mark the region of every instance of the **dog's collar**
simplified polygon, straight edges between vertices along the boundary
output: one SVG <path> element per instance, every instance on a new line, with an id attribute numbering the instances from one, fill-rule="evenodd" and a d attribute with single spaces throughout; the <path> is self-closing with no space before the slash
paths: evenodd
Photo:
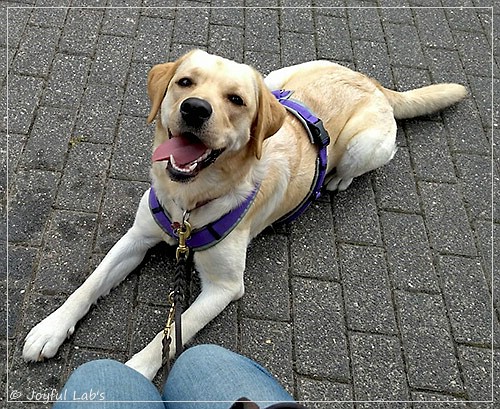
<path id="1" fill-rule="evenodd" d="M 303 213 L 315 199 L 319 198 L 324 180 L 326 175 L 327 165 L 327 147 L 330 142 L 330 138 L 320 119 L 315 116 L 305 105 L 298 101 L 290 98 L 294 91 L 287 90 L 277 90 L 272 92 L 279 102 L 290 112 L 295 115 L 304 126 L 310 139 L 311 143 L 318 146 L 318 155 L 316 161 L 316 166 L 315 175 L 309 193 L 297 207 L 279 219 L 276 223 L 287 223 L 293 221 Z"/>
<path id="2" fill-rule="evenodd" d="M 192 230 L 190 237 L 186 241 L 187 247 L 193 251 L 208 249 L 213 246 L 225 238 L 239 223 L 245 215 L 254 201 L 257 194 L 260 188 L 260 182 L 254 188 L 250 195 L 237 207 L 224 215 L 219 219 L 201 228 Z M 176 227 L 167 212 L 162 207 L 152 186 L 149 193 L 149 206 L 154 219 L 166 234 L 177 240 Z"/>

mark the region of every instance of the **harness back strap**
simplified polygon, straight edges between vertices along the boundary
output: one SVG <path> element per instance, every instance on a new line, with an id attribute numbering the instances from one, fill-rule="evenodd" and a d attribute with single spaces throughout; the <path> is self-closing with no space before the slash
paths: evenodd
<path id="1" fill-rule="evenodd" d="M 254 201 L 260 186 L 260 182 L 245 200 L 237 207 L 224 215 L 219 219 L 207 225 L 202 228 L 193 230 L 190 237 L 186 241 L 187 246 L 193 251 L 208 249 L 222 240 L 235 228 L 245 215 Z M 152 186 L 149 193 L 149 204 L 151 212 L 155 220 L 165 233 L 174 239 L 178 239 L 174 226 L 168 214 L 162 207 Z"/>
<path id="2" fill-rule="evenodd" d="M 321 193 L 321 189 L 326 175 L 327 165 L 327 147 L 330 142 L 330 138 L 321 120 L 314 115 L 307 107 L 300 102 L 290 98 L 294 91 L 281 90 L 277 90 L 272 92 L 279 102 L 290 112 L 295 115 L 304 126 L 308 134 L 311 143 L 318 146 L 318 155 L 316 161 L 316 169 L 309 193 L 297 207 L 279 219 L 276 223 L 287 223 L 292 221 L 299 217 L 309 206 L 314 200 L 320 197 Z"/>

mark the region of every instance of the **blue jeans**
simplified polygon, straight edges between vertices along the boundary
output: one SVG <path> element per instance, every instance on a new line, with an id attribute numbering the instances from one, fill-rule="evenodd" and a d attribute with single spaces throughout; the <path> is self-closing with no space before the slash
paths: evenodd
<path id="1" fill-rule="evenodd" d="M 162 396 L 153 384 L 138 372 L 116 361 L 110 360 L 100 360 L 88 362 L 75 370 L 60 393 L 59 400 L 54 404 L 53 409 L 64 409 L 83 408 L 88 406 L 109 409 L 127 408 L 142 409 L 228 409 L 237 398 L 246 397 L 265 407 L 277 402 L 294 401 L 291 397 L 268 371 L 248 358 L 214 345 L 201 345 L 187 349 L 176 361 L 164 386 Z M 88 403 L 89 400 L 97 403 Z"/>

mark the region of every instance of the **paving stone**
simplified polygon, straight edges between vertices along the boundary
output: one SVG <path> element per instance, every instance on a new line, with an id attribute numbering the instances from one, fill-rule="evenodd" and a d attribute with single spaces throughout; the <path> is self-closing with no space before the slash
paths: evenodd
<path id="1" fill-rule="evenodd" d="M 209 34 L 208 52 L 222 56 L 239 62 L 243 61 L 243 53 L 242 45 L 244 40 L 243 33 L 243 29 L 238 27 L 233 27 L 214 25 L 210 25 Z"/>
<path id="2" fill-rule="evenodd" d="M 125 86 L 126 77 L 133 50 L 133 44 L 132 40 L 126 37 L 122 37 L 107 35 L 100 35 L 99 38 L 96 52 L 96 56 L 93 62 L 89 79 L 92 82 L 104 83 L 116 85 L 121 87 Z"/>
<path id="3" fill-rule="evenodd" d="M 139 302 L 157 305 L 161 305 L 165 306 L 169 304 L 168 295 L 170 293 L 175 270 L 175 252 L 174 248 L 169 246 L 164 243 L 161 243 L 150 250 L 139 267 L 139 280 L 137 298 Z"/>
<path id="4" fill-rule="evenodd" d="M 162 63 L 167 61 L 170 47 L 170 41 L 173 29 L 173 20 L 162 19 L 142 16 L 140 16 L 133 56 L 134 61 L 147 63 L 150 67 L 154 64 Z"/>
<path id="5" fill-rule="evenodd" d="M 309 408 L 314 409 L 336 409 L 353 408 L 351 386 L 347 384 L 338 383 L 326 380 L 319 380 L 298 376 L 297 385 L 298 393 L 297 391 L 298 400 Z"/>
<path id="6" fill-rule="evenodd" d="M 486 279 L 489 289 L 492 294 L 494 306 L 500 313 L 500 276 L 497 274 L 491 274 L 495 267 L 499 265 L 499 252 L 493 250 L 499 248 L 500 232 L 500 225 L 498 224 L 484 221 L 476 222 L 475 228 L 479 252 L 481 256 L 481 260 Z"/>
<path id="7" fill-rule="evenodd" d="M 457 45 L 460 52 L 465 71 L 468 74 L 483 76 L 491 79 L 492 73 L 491 56 L 484 50 L 490 50 L 490 46 L 486 37 L 482 33 L 460 32 L 456 32 L 454 36 Z M 498 74 L 498 68 L 492 72 L 496 75 Z"/>
<path id="8" fill-rule="evenodd" d="M 409 392 L 406 380 L 405 369 L 401 353 L 401 346 L 398 338 L 367 334 L 352 333 L 350 336 L 350 346 L 352 365 L 354 392 L 355 399 L 359 401 L 390 401 L 394 402 L 405 401 L 409 399 Z"/>
<path id="9" fill-rule="evenodd" d="M 500 365 L 499 352 L 491 349 L 486 349 L 460 345 L 458 348 L 458 352 L 461 364 L 464 369 L 464 381 L 469 400 L 476 401 L 492 401 L 497 402 L 500 397 L 500 393 L 497 386 L 500 384 L 499 373 Z"/>
<path id="10" fill-rule="evenodd" d="M 96 48 L 100 25 L 104 14 L 104 10 L 87 8 L 71 8 L 68 12 L 67 21 L 64 27 L 61 39 L 59 45 L 59 50 L 66 53 L 76 53 L 91 56 Z"/>
<path id="11" fill-rule="evenodd" d="M 107 253 L 110 249 L 126 232 L 132 225 L 138 205 L 143 194 L 149 187 L 149 184 L 141 182 L 136 182 L 110 179 L 106 191 L 101 214 L 101 220 L 96 245 L 94 250 L 101 253 Z"/>
<path id="12" fill-rule="evenodd" d="M 9 75 L 9 91 L 8 95 L 9 133 L 27 134 L 34 117 L 35 112 L 42 93 L 43 80 L 38 78 L 15 75 Z M 2 120 L 2 130 L 6 129 L 4 122 Z"/>
<path id="13" fill-rule="evenodd" d="M 348 19 L 350 28 L 350 32 L 353 39 L 359 39 L 368 40 L 372 42 L 385 42 L 385 38 L 380 19 L 378 8 L 351 8 L 347 9 Z"/>
<path id="14" fill-rule="evenodd" d="M 302 33 L 308 33 L 313 34 L 315 29 L 313 11 L 310 7 L 311 5 L 311 0 L 303 0 L 299 1 L 295 0 L 284 0 L 281 4 L 283 7 L 280 14 L 281 31 L 290 31 Z M 300 39 L 298 42 L 300 45 Z"/>
<path id="15" fill-rule="evenodd" d="M 288 270 L 289 270 L 287 241 L 285 236 L 276 234 L 263 234 L 252 241 L 247 253 L 247 260 L 245 272 L 245 295 L 240 302 L 242 314 L 247 317 L 280 321 L 290 321 L 290 303 Z"/>
<path id="16" fill-rule="evenodd" d="M 27 142 L 24 153 L 23 167 L 28 168 L 35 168 L 47 170 L 62 170 L 65 161 L 74 121 L 74 112 L 68 109 L 60 108 L 46 108 L 42 107 L 39 110 L 30 135 Z"/>
<path id="17" fill-rule="evenodd" d="M 451 108 L 446 110 L 446 115 L 443 115 L 443 120 L 448 133 L 451 150 L 464 153 L 473 153 L 481 155 L 491 155 L 491 145 L 488 140 L 487 133 L 483 127 L 480 117 L 474 105 L 474 102 L 469 99 L 463 101 Z M 466 115 L 468 120 L 464 122 L 459 120 Z"/>
<path id="18" fill-rule="evenodd" d="M 467 31 L 475 30 L 482 31 L 481 25 L 477 15 L 478 11 L 472 8 L 456 9 L 452 8 L 448 8 L 443 11 L 445 11 L 447 20 L 449 25 L 452 30 Z"/>
<path id="19" fill-rule="evenodd" d="M 110 0 L 109 5 L 110 7 L 105 10 L 104 18 L 102 23 L 101 32 L 107 34 L 119 36 L 134 36 L 136 32 L 137 26 L 139 19 L 140 9 L 136 8 L 143 3 L 139 0 Z"/>
<path id="20" fill-rule="evenodd" d="M 196 335 L 189 345 L 210 344 L 215 344 L 233 351 L 238 351 L 238 346 L 239 326 L 242 325 L 240 320 L 238 318 L 238 310 L 237 303 L 232 303 L 227 307 L 213 320 Z"/>
<path id="21" fill-rule="evenodd" d="M 94 84 L 92 83 L 87 86 L 84 96 L 84 101 L 79 113 L 73 136 L 78 140 L 82 138 L 86 141 L 98 143 L 112 143 L 115 137 L 116 126 L 121 103 L 121 99 L 123 95 L 123 89 L 119 86 L 108 84 Z"/>
<path id="22" fill-rule="evenodd" d="M 376 245 L 381 244 L 380 230 L 376 204 L 373 190 L 371 186 L 370 175 L 367 174 L 360 177 L 356 178 L 346 191 L 337 193 L 333 197 L 333 214 L 335 227 L 338 241 L 343 242 L 350 242 Z"/>
<path id="23" fill-rule="evenodd" d="M 273 9 L 265 9 L 247 8 L 245 11 L 245 39 L 244 48 L 247 50 L 251 50 L 254 52 L 266 52 L 279 54 L 279 45 L 275 40 L 279 35 L 279 20 L 278 11 Z"/>
<path id="24" fill-rule="evenodd" d="M 282 61 L 284 66 L 293 65 L 309 61 L 316 59 L 316 52 L 314 48 L 315 39 L 313 34 L 283 31 L 281 35 L 282 41 Z"/>
<path id="25" fill-rule="evenodd" d="M 249 319 L 245 318 L 241 320 L 241 353 L 246 356 L 258 362 L 273 374 L 279 382 L 289 393 L 293 394 L 293 377 L 291 376 L 293 369 L 292 329 L 289 323 Z"/>
<path id="26" fill-rule="evenodd" d="M 403 347 L 408 374 L 409 387 L 414 388 L 432 390 L 450 393 L 462 393 L 463 387 L 455 355 L 452 337 L 448 325 L 444 304 L 440 296 L 421 293 L 414 293 L 395 291 L 395 299 L 398 312 Z"/>
<path id="27" fill-rule="evenodd" d="M 188 44 L 192 46 L 202 45 L 206 45 L 208 38 L 210 8 L 195 7 L 201 4 L 190 0 L 181 0 L 178 5 L 181 7 L 186 7 L 182 11 L 177 13 L 175 18 L 174 29 L 172 40 L 177 43 Z"/>
<path id="28" fill-rule="evenodd" d="M 317 59 L 328 59 L 335 62 L 344 61 L 353 61 L 353 55 L 349 33 L 349 28 L 346 19 L 337 18 L 321 15 L 316 15 L 316 24 L 317 30 L 316 34 L 317 48 Z"/>
<path id="29" fill-rule="evenodd" d="M 472 95 L 474 95 L 474 101 L 478 107 L 478 111 L 484 127 L 493 127 L 491 111 L 492 103 L 492 82 L 493 84 L 493 89 L 498 89 L 500 82 L 497 78 L 487 77 L 476 76 L 472 74 L 468 76 L 469 88 Z"/>
<path id="30" fill-rule="evenodd" d="M 467 216 L 462 204 L 462 196 L 457 185 L 432 183 L 421 182 L 420 188 L 424 205 L 424 212 L 426 224 L 429 234 L 429 238 L 431 245 L 435 250 L 443 252 L 473 256 L 477 254 Z"/>
<path id="31" fill-rule="evenodd" d="M 47 76 L 55 53 L 57 44 L 60 36 L 60 30 L 52 27 L 44 28 L 32 26 L 26 33 L 25 37 L 21 41 L 20 46 L 13 63 L 13 70 L 19 74 L 39 76 Z"/>
<path id="32" fill-rule="evenodd" d="M 129 358 L 147 346 L 157 334 L 159 332 L 165 327 L 166 320 L 168 316 L 168 306 L 153 306 L 141 303 L 134 307 L 134 321 L 133 325 L 130 352 L 128 355 Z"/>
<path id="33" fill-rule="evenodd" d="M 297 373 L 304 375 L 309 375 L 325 377 L 345 382 L 350 378 L 349 369 L 349 359 L 347 355 L 347 345 L 341 288 L 339 284 L 311 279 L 296 278 L 292 281 L 293 313 L 295 355 L 296 363 L 295 368 Z"/>
<path id="34" fill-rule="evenodd" d="M 139 116 L 144 118 L 144 128 L 147 124 L 145 119 L 149 112 L 150 108 L 150 102 L 147 93 L 147 75 L 152 66 L 151 64 L 133 63 L 130 69 L 127 83 L 123 102 L 122 111 L 123 115 Z"/>
<path id="35" fill-rule="evenodd" d="M 460 154 L 456 156 L 456 160 L 458 175 L 461 180 L 461 186 L 464 193 L 464 201 L 470 213 L 476 218 L 492 219 L 500 219 L 500 202 L 492 197 L 492 191 L 493 183 L 498 184 L 500 179 L 497 172 L 492 166 L 491 158 L 481 156 Z"/>
<path id="36" fill-rule="evenodd" d="M 18 289 L 25 290 L 27 287 L 31 279 L 36 267 L 36 263 L 38 259 L 38 249 L 31 247 L 23 247 L 10 245 L 7 250 L 8 250 L 7 256 L 8 260 L 8 270 L 5 264 L 5 271 L 3 268 L 1 274 L 2 279 L 8 279 L 9 289 Z"/>
<path id="37" fill-rule="evenodd" d="M 3 27 L 8 27 L 8 36 L 3 34 L 0 38 L 0 45 L 7 47 L 7 45 L 12 53 L 16 51 L 31 15 L 32 10 L 28 7 L 24 8 L 9 8 L 8 13 L 3 11 L 0 16 Z M 16 3 L 7 3 L 7 5 L 16 6 Z M 11 60 L 9 55 L 9 61 Z"/>
<path id="38" fill-rule="evenodd" d="M 174 19 L 177 12 L 177 8 L 172 6 L 165 6 L 165 0 L 144 0 L 142 5 L 141 14 L 143 16 L 155 17 L 159 18 Z"/>
<path id="39" fill-rule="evenodd" d="M 64 26 L 65 20 L 69 9 L 64 7 L 70 5 L 70 0 L 62 0 L 57 2 L 57 7 L 54 7 L 54 2 L 50 0 L 36 0 L 36 7 L 33 9 L 30 20 L 30 24 L 48 27 L 60 27 Z"/>
<path id="40" fill-rule="evenodd" d="M 24 242 L 28 244 L 39 245 L 42 239 L 42 235 L 51 213 L 51 208 L 55 195 L 56 187 L 59 177 L 58 173 L 36 170 L 30 171 L 19 171 L 16 176 L 15 188 L 10 198 L 9 223 L 9 240 L 12 242 Z M 28 213 L 30 217 L 25 217 Z"/>
<path id="41" fill-rule="evenodd" d="M 51 106 L 70 107 L 68 106 L 78 107 L 82 98 L 90 65 L 90 59 L 86 57 L 68 55 L 66 54 L 57 54 L 55 57 L 53 67 L 49 77 L 48 84 L 44 91 L 43 103 Z"/>
<path id="42" fill-rule="evenodd" d="M 457 342 L 484 345 L 490 344 L 492 340 L 492 320 L 495 320 L 495 326 L 498 330 L 498 324 L 491 308 L 491 299 L 488 288 L 479 260 L 452 256 L 440 256 L 439 261 L 439 269 L 444 288 L 444 295 L 453 331 L 454 338 Z M 495 344 L 500 343 L 500 335 L 497 330 L 494 336 Z"/>
<path id="43" fill-rule="evenodd" d="M 106 296 L 100 299 L 90 310 L 87 314 L 79 323 L 78 327 L 73 335 L 73 343 L 79 347 L 96 348 L 107 350 L 127 352 L 128 346 L 128 334 L 130 331 L 131 322 L 122 318 L 131 315 L 134 295 L 134 288 L 136 284 L 136 276 L 131 275 Z"/>
<path id="44" fill-rule="evenodd" d="M 406 129 L 411 156 L 414 164 L 416 173 L 418 178 L 431 181 L 450 182 L 456 181 L 453 163 L 447 144 L 447 135 L 445 127 L 440 122 L 418 120 L 418 122 L 414 121 L 407 122 Z"/>
<path id="45" fill-rule="evenodd" d="M 377 169 L 373 172 L 373 176 L 374 188 L 377 201 L 379 207 L 392 210 L 420 213 L 420 207 L 418 194 L 410 157 L 408 150 L 405 148 L 399 148 L 393 160 L 381 168 Z"/>
<path id="46" fill-rule="evenodd" d="M 335 241 L 335 235 L 333 227 L 333 219 L 330 204 L 322 202 L 314 202 L 304 214 L 289 225 L 290 231 L 290 244 L 291 272 L 295 275 L 320 278 L 339 281 L 339 276 L 336 256 Z"/>
<path id="47" fill-rule="evenodd" d="M 60 208 L 71 210 L 75 210 L 93 212 L 97 212 L 100 206 L 104 188 L 106 181 L 106 174 L 109 167 L 109 163 L 111 152 L 111 148 L 109 145 L 86 143 L 73 138 L 74 142 L 70 148 L 68 158 L 65 165 L 64 174 L 59 187 L 56 204 Z"/>
<path id="48" fill-rule="evenodd" d="M 439 394 L 434 393 L 417 391 L 418 392 L 412 392 L 412 400 L 415 401 L 412 406 L 416 409 L 426 409 L 430 406 L 442 408 L 448 408 L 452 409 L 457 408 L 466 408 L 470 407 L 466 402 L 465 404 L 464 398 L 457 397 L 449 395 Z"/>
<path id="49" fill-rule="evenodd" d="M 0 309 L 2 314 L 2 317 L 0 321 L 0 329 L 2 332 L 4 338 L 13 339 L 18 335 L 18 328 L 23 317 L 24 311 L 24 300 L 27 292 L 22 288 L 13 288 L 9 286 L 7 295 L 7 285 L 3 281 L 0 284 L 0 291 L 6 295 L 5 300 L 6 300 Z"/>
<path id="50" fill-rule="evenodd" d="M 444 48 L 454 47 L 455 45 L 454 39 L 450 29 L 447 24 L 442 24 L 443 21 L 446 21 L 445 10 L 441 8 L 416 8 L 414 11 L 415 21 L 422 44 L 427 47 Z"/>
<path id="51" fill-rule="evenodd" d="M 127 358 L 126 354 L 120 352 L 114 353 L 109 352 L 111 351 L 105 351 L 85 349 L 77 346 L 73 346 L 68 362 L 68 363 L 65 369 L 65 374 L 66 374 L 63 378 L 65 381 L 75 369 L 84 364 L 91 361 L 103 359 L 111 359 L 115 360 L 119 362 L 126 362 Z M 64 385 L 64 381 L 60 385 L 59 390 L 61 390 Z"/>
<path id="52" fill-rule="evenodd" d="M 139 118 L 123 116 L 120 122 L 116 146 L 111 164 L 111 169 L 110 173 L 111 177 L 123 179 L 138 180 L 147 182 L 150 180 L 149 171 L 151 163 L 152 144 L 153 136 L 150 128 L 147 127 L 143 117 Z"/>
<path id="53" fill-rule="evenodd" d="M 34 287 L 37 292 L 57 294 L 61 293 L 70 294 L 80 286 L 88 274 L 90 254 L 97 224 L 97 216 L 92 214 L 63 211 L 57 211 L 53 214 L 51 224 L 45 235 L 43 252 L 37 272 Z"/>
<path id="54" fill-rule="evenodd" d="M 263 52 L 246 51 L 244 57 L 244 63 L 249 65 L 253 67 L 258 71 L 264 75 L 268 74 L 272 71 L 281 68 L 280 58 L 273 53 L 263 51 Z"/>
<path id="55" fill-rule="evenodd" d="M 415 68 L 426 68 L 425 60 L 423 52 L 420 46 L 420 42 L 417 30 L 415 26 L 398 24 L 384 23 L 384 28 L 390 57 L 393 65 L 398 66 L 407 66 Z"/>
<path id="56" fill-rule="evenodd" d="M 390 276 L 394 288 L 436 293 L 440 290 L 435 270 L 434 270 L 432 254 L 429 248 L 429 244 L 424 222 L 421 216 L 415 215 L 391 212 L 382 212 L 380 217 L 387 254 L 387 259 Z"/>
<path id="57" fill-rule="evenodd" d="M 391 334 L 395 333 L 396 327 L 387 271 L 384 254 L 381 249 L 365 246 L 342 245 L 339 246 L 340 268 L 344 292 L 347 321 L 348 328 L 352 330 Z"/>
<path id="58" fill-rule="evenodd" d="M 432 82 L 429 71 L 425 69 L 417 68 L 401 67 L 393 66 L 392 69 L 394 80 L 396 90 L 401 91 L 411 90 L 417 88 L 433 84 Z M 422 121 L 420 117 L 418 121 Z"/>
<path id="59" fill-rule="evenodd" d="M 356 70 L 366 75 L 375 79 L 384 86 L 392 89 L 394 87 L 392 75 L 390 68 L 389 58 L 385 43 L 377 43 L 373 41 L 363 40 L 353 40 L 354 61 L 356 65 Z"/>
<path id="60" fill-rule="evenodd" d="M 232 0 L 212 0 L 211 4 L 210 15 L 210 24 L 218 24 L 233 27 L 243 27 L 245 22 L 244 18 L 245 10 L 243 6 L 245 5 L 245 0 L 230 1 Z"/>
<path id="61" fill-rule="evenodd" d="M 387 22 L 405 24 L 410 25 L 414 24 L 413 14 L 413 10 L 409 6 L 409 2 L 405 0 L 402 1 L 398 0 L 380 0 L 379 3 L 381 7 L 380 12 L 382 22 Z"/>

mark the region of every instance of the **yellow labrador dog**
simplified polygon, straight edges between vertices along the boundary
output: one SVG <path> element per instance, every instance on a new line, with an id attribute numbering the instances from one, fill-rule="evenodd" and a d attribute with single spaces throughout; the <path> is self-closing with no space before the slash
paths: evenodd
<path id="1" fill-rule="evenodd" d="M 204 228 L 246 202 L 246 209 L 234 227 L 216 245 L 194 252 L 194 262 L 201 279 L 202 292 L 183 315 L 182 337 L 185 343 L 230 303 L 244 295 L 243 278 L 247 247 L 251 239 L 268 226 L 297 207 L 309 193 L 315 176 L 318 149 L 309 139 L 303 123 L 281 105 L 269 90 L 280 89 L 293 90 L 293 98 L 304 104 L 321 120 L 329 135 L 325 185 L 328 190 L 345 190 L 354 178 L 387 163 L 395 154 L 396 118 L 406 118 L 433 113 L 463 99 L 466 95 L 465 87 L 455 84 L 438 84 L 406 92 L 391 91 L 363 75 L 331 62 L 314 61 L 273 71 L 265 80 L 251 67 L 196 50 L 175 61 L 154 66 L 148 76 L 148 92 L 151 102 L 150 122 L 157 119 L 151 177 L 157 201 L 173 223 L 180 222 L 189 215 L 189 222 L 195 230 Z M 67 300 L 63 305 L 33 328 L 26 337 L 23 353 L 25 360 L 37 361 L 54 356 L 65 339 L 73 333 L 76 324 L 96 301 L 123 280 L 142 260 L 147 250 L 162 240 L 175 246 L 176 241 L 158 224 L 150 205 L 150 191 L 146 191 L 140 202 L 133 226 L 113 247 L 90 277 Z M 161 331 L 144 349 L 132 357 L 127 363 L 151 380 L 161 366 Z"/>

